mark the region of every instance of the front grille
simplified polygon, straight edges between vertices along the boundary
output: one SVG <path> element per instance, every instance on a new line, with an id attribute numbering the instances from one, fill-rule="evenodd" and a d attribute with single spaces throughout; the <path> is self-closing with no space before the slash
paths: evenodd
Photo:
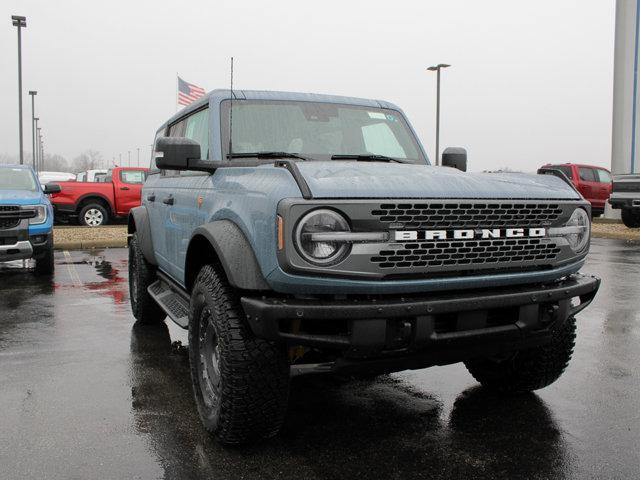
<path id="1" fill-rule="evenodd" d="M 5 229 L 14 228 L 20 224 L 21 218 L 20 219 L 21 210 L 19 206 L 9 205 L 0 205 L 0 229 Z"/>
<path id="2" fill-rule="evenodd" d="M 501 268 L 508 268 L 510 263 L 527 264 L 548 264 L 554 262 L 561 250 L 553 243 L 536 238 L 521 238 L 516 239 L 456 240 L 439 240 L 416 243 L 405 243 L 398 249 L 382 249 L 377 255 L 370 257 L 370 262 L 382 269 L 428 267 L 453 267 L 488 266 L 499 264 Z"/>
<path id="3" fill-rule="evenodd" d="M 394 224 L 399 223 L 418 228 L 431 228 L 436 227 L 440 229 L 461 227 L 466 228 L 477 227 L 488 228 L 509 226 L 528 227 L 538 227 L 550 225 L 563 213 L 558 204 L 540 203 L 501 203 L 497 204 L 482 202 L 465 203 L 421 202 L 419 203 L 388 203 L 380 205 L 371 211 L 371 215 L 384 224 Z"/>
<path id="4" fill-rule="evenodd" d="M 20 207 L 18 206 L 4 205 L 0 205 L 0 215 L 1 217 L 2 213 L 9 212 L 15 212 L 20 211 Z"/>
<path id="5" fill-rule="evenodd" d="M 0 229 L 7 229 L 17 227 L 21 220 L 20 218 L 4 218 L 0 217 Z"/>

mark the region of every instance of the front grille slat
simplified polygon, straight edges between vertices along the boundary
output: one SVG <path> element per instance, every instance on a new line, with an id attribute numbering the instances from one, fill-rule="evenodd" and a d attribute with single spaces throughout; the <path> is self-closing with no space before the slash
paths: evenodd
<path id="1" fill-rule="evenodd" d="M 371 215 L 381 222 L 390 224 L 399 222 L 408 227 L 421 228 L 494 228 L 512 226 L 516 223 L 518 227 L 537 227 L 551 225 L 561 214 L 562 210 L 558 204 L 541 203 L 537 204 L 524 204 L 512 203 L 498 204 L 476 203 L 453 204 L 431 203 L 420 203 L 418 204 L 383 204 L 378 206 L 371 211 Z"/>
<path id="2" fill-rule="evenodd" d="M 445 240 L 426 242 L 417 245 L 417 248 L 394 250 L 383 250 L 370 258 L 371 262 L 384 269 L 414 266 L 437 267 L 474 264 L 479 266 L 486 263 L 503 262 L 501 263 L 522 262 L 535 264 L 541 262 L 552 263 L 561 251 L 554 243 L 543 243 L 540 239 L 524 238 L 511 240 L 504 240 L 500 239 L 455 241 Z"/>

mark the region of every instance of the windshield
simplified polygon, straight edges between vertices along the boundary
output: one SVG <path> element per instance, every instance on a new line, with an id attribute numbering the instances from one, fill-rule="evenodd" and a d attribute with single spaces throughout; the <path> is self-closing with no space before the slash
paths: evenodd
<path id="1" fill-rule="evenodd" d="M 301 155 L 312 160 L 331 160 L 332 156 L 350 155 L 361 156 L 384 156 L 421 164 L 427 163 L 412 132 L 401 114 L 394 110 L 333 103 L 286 101 L 237 100 L 233 102 L 233 153 L 282 152 Z M 223 101 L 222 108 L 223 155 L 227 159 L 229 131 L 229 101 Z"/>
<path id="2" fill-rule="evenodd" d="M 0 168 L 0 190 L 18 190 L 37 191 L 37 184 L 30 170 L 15 168 Z"/>

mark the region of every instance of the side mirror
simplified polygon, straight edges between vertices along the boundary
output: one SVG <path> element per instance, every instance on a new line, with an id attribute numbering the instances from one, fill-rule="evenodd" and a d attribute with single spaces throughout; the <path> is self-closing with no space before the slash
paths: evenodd
<path id="1" fill-rule="evenodd" d="M 443 151 L 442 156 L 442 166 L 456 168 L 464 172 L 468 171 L 467 170 L 467 154 L 466 149 L 459 147 L 448 147 Z"/>
<path id="2" fill-rule="evenodd" d="M 46 195 L 60 193 L 61 189 L 60 185 L 52 183 L 49 183 L 45 185 L 43 190 L 44 194 L 48 194 Z"/>
<path id="3" fill-rule="evenodd" d="M 163 155 L 157 155 L 155 159 L 157 167 L 161 169 L 178 170 L 186 170 L 190 169 L 190 165 L 200 160 L 201 156 L 199 143 L 189 138 L 177 137 L 161 137 L 156 140 L 155 149 L 156 154 L 160 153 Z"/>

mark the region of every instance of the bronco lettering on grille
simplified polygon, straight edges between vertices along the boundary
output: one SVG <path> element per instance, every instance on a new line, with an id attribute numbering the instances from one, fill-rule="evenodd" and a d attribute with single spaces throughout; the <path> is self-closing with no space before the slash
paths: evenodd
<path id="1" fill-rule="evenodd" d="M 394 234 L 395 241 L 435 240 L 457 239 L 461 240 L 503 238 L 534 238 L 545 237 L 547 233 L 546 228 L 508 228 L 506 229 L 466 229 L 444 230 L 405 231 L 395 231 Z"/>

